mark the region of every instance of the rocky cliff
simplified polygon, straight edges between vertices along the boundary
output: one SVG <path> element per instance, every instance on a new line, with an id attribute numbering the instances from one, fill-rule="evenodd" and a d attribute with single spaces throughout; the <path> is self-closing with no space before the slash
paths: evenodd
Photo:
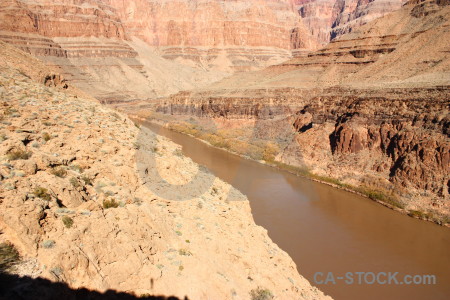
<path id="1" fill-rule="evenodd" d="M 107 0 L 85 0 L 43 1 L 9 0 L 0 2 L 0 39 L 63 69 L 65 77 L 87 92 L 109 103 L 149 99 L 209 84 L 237 71 L 255 70 L 290 59 L 292 48 L 301 53 L 317 47 L 290 1 L 259 0 L 245 1 L 186 1 L 159 1 L 135 0 L 131 1 Z"/>
<path id="2" fill-rule="evenodd" d="M 192 1 L 180 0 L 174 1 L 144 0 L 132 1 L 108 0 L 109 4 L 116 8 L 128 31 L 145 41 L 149 44 L 161 48 L 164 57 L 171 59 L 179 58 L 192 60 L 207 68 L 242 70 L 249 70 L 283 61 L 290 57 L 290 49 L 295 48 L 312 49 L 315 45 L 311 41 L 299 17 L 288 0 L 277 1 L 271 0 L 263 1 L 259 0 L 243 1 Z"/>
<path id="3" fill-rule="evenodd" d="M 296 8 L 305 24 L 309 29 L 311 33 L 316 39 L 319 44 L 324 45 L 343 34 L 348 33 L 369 22 L 375 19 L 385 15 L 393 11 L 400 9 L 405 0 L 314 0 L 295 0 Z"/>
<path id="4" fill-rule="evenodd" d="M 95 100 L 75 95 L 76 90 L 57 80 L 57 72 L 19 50 L 0 42 L 0 92 L 2 100 L 0 104 L 0 156 L 2 163 L 0 167 L 0 257 L 3 268 L 5 246 L 17 248 L 22 260 L 9 271 L 27 277 L 10 281 L 0 286 L 0 298 L 47 299 L 61 297 L 61 287 L 66 286 L 74 290 L 84 288 L 78 295 L 92 295 L 109 290 L 108 295 L 114 299 L 116 291 L 150 298 L 150 295 L 173 295 L 182 299 L 247 299 L 252 291 L 268 291 L 279 299 L 328 299 L 297 273 L 295 263 L 271 241 L 264 229 L 254 224 L 248 202 L 244 196 L 182 155 L 179 146 L 149 131 L 139 129 L 127 117 L 101 105 Z M 195 177 L 199 185 L 190 189 L 190 198 L 170 200 L 161 194 L 168 185 L 179 187 Z M 42 279 L 60 283 L 52 286 Z M 199 186 L 206 188 L 199 194 Z"/>
<path id="5" fill-rule="evenodd" d="M 450 213 L 449 188 L 450 184 L 449 100 L 450 82 L 448 48 L 449 6 L 442 2 L 420 1 L 410 3 L 400 10 L 369 23 L 353 33 L 345 35 L 316 52 L 258 72 L 233 76 L 202 90 L 181 93 L 163 101 L 157 110 L 164 113 L 212 118 L 218 122 L 219 129 L 223 129 L 220 124 L 232 124 L 234 120 L 251 132 L 251 140 L 276 142 L 279 149 L 275 158 L 277 162 L 304 168 L 314 175 L 343 186 L 352 186 L 372 197 L 438 223 L 449 222 Z"/>

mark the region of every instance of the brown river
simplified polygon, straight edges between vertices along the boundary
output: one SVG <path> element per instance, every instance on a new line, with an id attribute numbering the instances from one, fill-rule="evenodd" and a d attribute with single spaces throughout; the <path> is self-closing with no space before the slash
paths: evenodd
<path id="1" fill-rule="evenodd" d="M 156 126 L 144 123 L 147 127 L 183 146 L 183 153 L 194 161 L 206 167 L 217 176 L 235 187 L 248 197 L 255 222 L 267 229 L 271 239 L 290 255 L 297 265 L 299 273 L 304 276 L 314 285 L 335 299 L 422 299 L 427 300 L 450 299 L 450 229 L 402 215 L 363 197 L 302 178 L 281 170 L 239 157 L 222 150 L 211 147 L 191 137 Z M 414 284 L 413 278 L 418 282 L 424 277 L 403 277 L 407 275 L 435 275 L 436 284 Z"/>

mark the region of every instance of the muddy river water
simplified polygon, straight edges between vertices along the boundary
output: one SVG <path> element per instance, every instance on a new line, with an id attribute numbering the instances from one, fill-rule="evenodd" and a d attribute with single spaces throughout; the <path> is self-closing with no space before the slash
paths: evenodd
<path id="1" fill-rule="evenodd" d="M 314 285 L 335 299 L 450 299 L 450 229 L 402 215 L 365 198 L 293 175 L 287 172 L 257 163 L 209 146 L 191 137 L 144 122 L 144 125 L 159 134 L 169 138 L 183 147 L 183 153 L 194 161 L 205 166 L 218 177 L 231 184 L 247 196 L 250 202 L 253 216 L 257 224 L 266 228 L 271 239 L 290 255 L 297 265 L 298 271 Z M 413 280 L 433 281 L 432 277 L 412 277 L 415 275 L 434 275 L 437 284 L 414 284 Z"/>

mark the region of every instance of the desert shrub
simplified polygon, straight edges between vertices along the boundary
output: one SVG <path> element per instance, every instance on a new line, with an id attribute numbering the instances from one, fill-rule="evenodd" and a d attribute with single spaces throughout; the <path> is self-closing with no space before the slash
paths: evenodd
<path id="1" fill-rule="evenodd" d="M 71 185 L 76 188 L 80 187 L 80 183 L 76 177 L 72 177 L 70 180 Z"/>
<path id="2" fill-rule="evenodd" d="M 266 162 L 271 162 L 275 160 L 275 156 L 277 155 L 279 151 L 279 148 L 275 143 L 269 142 L 265 145 L 262 156 L 263 160 L 268 161 Z"/>
<path id="3" fill-rule="evenodd" d="M 25 150 L 18 149 L 10 152 L 7 157 L 8 157 L 9 160 L 26 160 L 30 158 L 32 154 L 30 152 L 26 152 Z"/>
<path id="4" fill-rule="evenodd" d="M 66 169 L 65 169 L 61 167 L 57 168 L 52 169 L 51 173 L 56 176 L 62 178 L 64 178 L 67 174 L 67 173 Z"/>
<path id="5" fill-rule="evenodd" d="M 55 241 L 53 240 L 47 240 L 42 243 L 42 247 L 46 249 L 50 249 L 54 247 L 55 243 Z"/>
<path id="6" fill-rule="evenodd" d="M 37 197 L 42 199 L 50 201 L 49 200 L 51 199 L 51 195 L 49 194 L 47 189 L 42 187 L 36 187 L 34 191 L 33 190 L 33 194 Z"/>
<path id="7" fill-rule="evenodd" d="M 429 214 L 422 211 L 416 210 L 410 210 L 408 213 L 409 216 L 414 217 L 421 219 L 427 219 L 431 216 Z"/>
<path id="8" fill-rule="evenodd" d="M 261 289 L 263 288 L 259 287 L 256 289 L 251 290 L 250 295 L 252 300 L 266 300 L 273 299 L 274 296 L 273 295 L 270 290 L 266 289 Z"/>
<path id="9" fill-rule="evenodd" d="M 20 256 L 16 248 L 12 244 L 8 243 L 1 243 L 0 246 L 0 272 L 9 270 L 10 268 L 19 262 L 20 258 Z"/>
<path id="10" fill-rule="evenodd" d="M 76 164 L 74 164 L 70 166 L 70 169 L 75 171 L 79 173 L 83 173 L 84 169 L 84 168 Z"/>
<path id="11" fill-rule="evenodd" d="M 114 199 L 108 199 L 103 201 L 103 207 L 104 209 L 115 208 L 119 207 L 119 203 Z"/>
<path id="12" fill-rule="evenodd" d="M 217 187 L 213 187 L 211 193 L 211 195 L 214 195 L 218 194 L 219 191 Z"/>
<path id="13" fill-rule="evenodd" d="M 176 149 L 173 154 L 176 156 L 182 157 L 183 155 L 182 150 L 180 149 Z"/>
<path id="14" fill-rule="evenodd" d="M 383 190 L 370 188 L 365 186 L 360 186 L 362 187 L 350 187 L 351 189 L 361 193 L 365 195 L 371 199 L 374 200 L 380 201 L 385 203 L 402 209 L 405 207 L 403 203 L 393 194 Z"/>
<path id="15" fill-rule="evenodd" d="M 51 138 L 50 134 L 46 132 L 44 133 L 43 134 L 43 138 L 45 142 L 46 140 L 46 142 L 50 140 Z"/>
<path id="16" fill-rule="evenodd" d="M 186 256 L 191 256 L 192 254 L 191 252 L 185 249 L 179 249 L 179 255 Z"/>
<path id="17" fill-rule="evenodd" d="M 73 219 L 67 216 L 63 216 L 62 219 L 62 221 L 66 228 L 70 228 L 72 227 L 74 222 Z"/>
<path id="18" fill-rule="evenodd" d="M 92 186 L 93 184 L 92 179 L 90 177 L 86 176 L 82 176 L 82 178 L 81 178 L 84 182 L 86 185 L 90 185 Z"/>

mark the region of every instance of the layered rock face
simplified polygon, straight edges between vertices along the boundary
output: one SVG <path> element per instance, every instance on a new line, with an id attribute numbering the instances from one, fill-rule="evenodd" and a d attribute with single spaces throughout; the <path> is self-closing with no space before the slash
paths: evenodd
<path id="1" fill-rule="evenodd" d="M 385 15 L 393 11 L 400 9 L 405 0 L 321 0 L 295 0 L 296 7 L 306 26 L 307 25 L 311 33 L 321 45 L 325 45 L 342 34 L 348 33 L 369 22 L 375 19 Z"/>
<path id="2" fill-rule="evenodd" d="M 0 166 L 0 243 L 9 242 L 19 251 L 22 261 L 13 269 L 13 273 L 29 277 L 25 279 L 4 275 L 0 269 L 1 282 L 0 297 L 6 299 L 54 299 L 78 294 L 85 298 L 99 299 L 134 298 L 130 294 L 150 299 L 152 295 L 162 295 L 159 300 L 173 295 L 172 299 L 215 299 L 248 298 L 252 290 L 262 287 L 281 299 L 329 299 L 298 274 L 292 259 L 272 242 L 263 228 L 255 225 L 245 196 L 204 170 L 182 155 L 179 146 L 146 130 L 142 131 L 127 117 L 101 105 L 95 100 L 72 94 L 77 91 L 57 80 L 57 73 L 39 61 L 9 45 L 0 42 L 0 155 L 4 163 Z M 167 199 L 160 192 L 169 186 L 182 187 L 195 177 L 199 185 L 190 189 L 185 199 Z M 35 278 L 48 279 L 53 285 Z M 100 293 L 108 290 L 108 294 L 100 297 Z M 200 194 L 198 186 L 205 187 Z M 115 291 L 125 293 L 118 297 Z M 89 289 L 75 292 L 79 288 Z"/>
<path id="3" fill-rule="evenodd" d="M 425 1 L 406 5 L 403 9 L 369 23 L 352 34 L 348 34 L 316 52 L 258 72 L 233 76 L 215 84 L 210 88 L 188 93 L 181 93 L 166 100 L 158 107 L 161 112 L 241 121 L 245 119 L 255 120 L 253 132 L 260 138 L 284 140 L 292 140 L 288 145 L 280 144 L 281 150 L 276 158 L 280 162 L 307 168 L 314 174 L 336 178 L 343 183 L 377 189 L 398 196 L 407 210 L 430 212 L 441 222 L 450 216 L 449 186 L 450 182 L 449 172 L 450 168 L 449 111 L 450 62 L 447 55 L 449 35 L 449 6 L 438 2 Z"/>
<path id="4" fill-rule="evenodd" d="M 45 61 L 63 67 L 63 75 L 85 91 L 102 99 L 112 101 L 117 99 L 142 97 L 154 94 L 152 89 L 147 87 L 148 83 L 143 76 L 143 64 L 137 60 L 137 53 L 125 42 L 128 38 L 118 17 L 112 8 L 97 0 L 37 1 L 10 0 L 1 2 L 0 7 L 0 39 L 38 57 Z M 129 80 L 133 83 L 128 86 L 122 84 Z"/>
<path id="5" fill-rule="evenodd" d="M 290 1 L 259 0 L 245 1 L 186 1 L 135 0 L 131 1 L 101 0 L 28 1 L 22 0 L 7 0 L 0 3 L 0 38 L 48 62 L 63 67 L 63 75 L 87 92 L 109 103 L 149 99 L 187 89 L 198 87 L 220 79 L 234 72 L 258 69 L 290 59 L 292 48 L 301 53 L 317 47 Z"/>
<path id="6" fill-rule="evenodd" d="M 195 61 L 207 68 L 231 69 L 240 71 L 249 70 L 283 61 L 290 57 L 290 51 L 292 47 L 310 49 L 315 46 L 311 41 L 298 16 L 289 1 L 270 0 L 266 1 L 257 0 L 245 1 L 195 1 L 179 0 L 175 1 L 141 0 L 134 1 L 108 0 L 109 4 L 116 8 L 126 28 L 131 34 L 140 38 L 149 44 L 161 48 L 164 57 L 171 59 L 181 58 Z"/>

